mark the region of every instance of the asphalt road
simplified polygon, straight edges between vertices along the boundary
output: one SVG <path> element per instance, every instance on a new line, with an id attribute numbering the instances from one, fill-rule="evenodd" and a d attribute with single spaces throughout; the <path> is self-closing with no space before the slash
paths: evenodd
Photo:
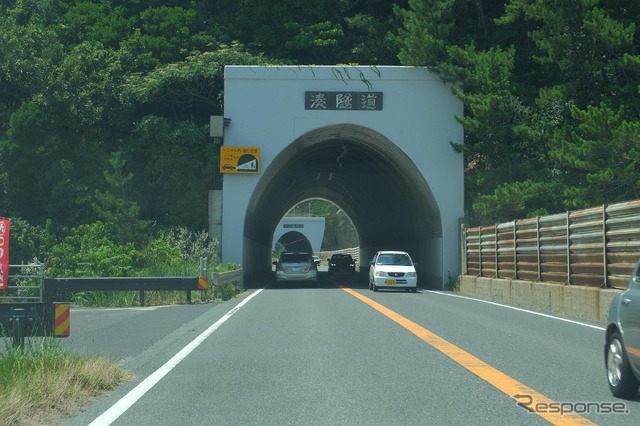
<path id="1" fill-rule="evenodd" d="M 65 420 L 64 426 L 95 424 L 144 425 L 387 425 L 463 424 L 472 425 L 586 424 L 629 425 L 640 419 L 640 395 L 632 400 L 613 399 L 606 384 L 603 359 L 603 324 L 574 322 L 440 292 L 420 291 L 416 294 L 390 291 L 370 292 L 362 281 L 343 288 L 324 276 L 318 285 L 270 285 L 262 290 L 251 290 L 236 299 L 219 304 L 126 309 L 72 309 L 71 336 L 64 342 L 75 352 L 109 356 L 137 376 L 110 394 L 99 399 L 79 415 Z"/>

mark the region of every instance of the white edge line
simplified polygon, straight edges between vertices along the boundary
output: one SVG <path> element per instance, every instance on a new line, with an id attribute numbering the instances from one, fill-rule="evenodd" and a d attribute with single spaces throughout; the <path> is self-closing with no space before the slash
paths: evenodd
<path id="1" fill-rule="evenodd" d="M 202 343 L 205 339 L 215 331 L 235 313 L 243 306 L 264 289 L 259 289 L 242 301 L 187 345 L 162 366 L 150 375 L 101 415 L 88 425 L 91 426 L 105 426 L 109 425 L 116 420 L 144 395 L 185 358 Z"/>
<path id="2" fill-rule="evenodd" d="M 552 315 L 542 313 L 525 309 L 499 303 L 471 297 L 453 294 L 447 292 L 443 292 L 430 290 L 423 290 L 425 291 L 445 296 L 461 298 L 502 307 L 510 309 L 535 315 L 557 320 L 566 322 L 591 328 L 603 331 L 607 328 L 569 319 Z"/>

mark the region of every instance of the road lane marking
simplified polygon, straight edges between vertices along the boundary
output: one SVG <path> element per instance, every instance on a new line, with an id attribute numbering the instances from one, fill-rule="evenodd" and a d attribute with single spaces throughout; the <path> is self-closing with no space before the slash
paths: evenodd
<path id="1" fill-rule="evenodd" d="M 403 327 L 436 349 L 513 399 L 521 406 L 540 416 L 554 425 L 595 425 L 587 419 L 575 413 L 566 413 L 562 414 L 550 412 L 549 407 L 554 407 L 560 404 L 512 378 L 476 357 L 399 314 L 367 297 L 343 285 L 339 285 L 342 290 L 355 297 Z M 521 404 L 521 400 L 517 399 L 516 396 L 522 397 L 526 395 L 529 401 L 526 407 Z"/>
<path id="2" fill-rule="evenodd" d="M 423 290 L 427 292 L 444 296 L 464 299 L 497 306 L 530 314 L 566 322 L 602 331 L 604 331 L 605 327 L 595 325 L 582 322 L 539 312 L 491 301 L 479 299 L 472 297 L 454 294 L 448 292 L 444 292 L 429 290 Z"/>
<path id="3" fill-rule="evenodd" d="M 235 313 L 242 307 L 248 303 L 251 299 L 259 294 L 264 289 L 259 289 L 242 301 L 198 336 L 162 366 L 144 380 L 101 415 L 88 425 L 91 426 L 105 426 L 109 425 L 115 421 L 164 377 L 194 350 L 210 335 L 215 331 Z"/>

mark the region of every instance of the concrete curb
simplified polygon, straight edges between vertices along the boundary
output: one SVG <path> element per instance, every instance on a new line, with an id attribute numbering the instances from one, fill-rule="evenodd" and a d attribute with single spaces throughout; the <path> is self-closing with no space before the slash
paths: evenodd
<path id="1" fill-rule="evenodd" d="M 462 275 L 459 279 L 459 285 L 458 292 L 463 295 L 470 296 L 529 309 L 545 311 L 560 315 L 602 322 L 606 322 L 608 312 L 613 298 L 623 290 L 559 284 L 555 283 L 535 282 L 519 280 L 491 278 Z"/>

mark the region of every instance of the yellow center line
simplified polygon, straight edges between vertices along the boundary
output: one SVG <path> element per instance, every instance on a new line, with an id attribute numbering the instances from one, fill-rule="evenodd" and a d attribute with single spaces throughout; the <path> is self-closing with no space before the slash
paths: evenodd
<path id="1" fill-rule="evenodd" d="M 573 412 L 566 412 L 560 413 L 560 404 L 514 379 L 458 347 L 417 324 L 367 297 L 347 287 L 340 285 L 341 289 L 355 297 L 402 326 L 422 340 L 441 352 L 465 368 L 515 400 L 520 406 L 533 412 L 555 425 L 595 425 L 591 421 Z"/>

